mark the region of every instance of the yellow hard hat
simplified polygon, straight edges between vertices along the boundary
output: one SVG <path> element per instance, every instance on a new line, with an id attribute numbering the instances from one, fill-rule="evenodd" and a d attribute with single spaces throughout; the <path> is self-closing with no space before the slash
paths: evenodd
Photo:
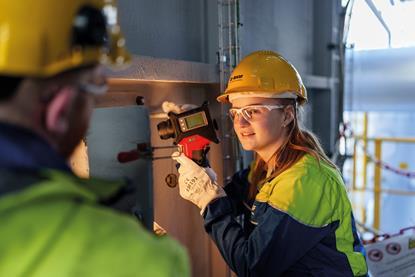
<path id="1" fill-rule="evenodd" d="M 101 63 L 122 64 L 129 59 L 129 55 L 124 48 L 125 41 L 120 32 L 116 19 L 116 9 L 111 0 L 36 0 L 32 1 L 22 0 L 0 0 L 0 75 L 26 77 L 48 77 L 74 68 Z"/>
<path id="2" fill-rule="evenodd" d="M 245 57 L 237 66 L 231 74 L 226 90 L 216 99 L 220 102 L 229 103 L 229 96 L 241 95 L 246 96 L 266 97 L 277 98 L 296 98 L 300 105 L 307 101 L 307 93 L 300 76 L 295 67 L 279 54 L 272 51 L 256 51 Z"/>

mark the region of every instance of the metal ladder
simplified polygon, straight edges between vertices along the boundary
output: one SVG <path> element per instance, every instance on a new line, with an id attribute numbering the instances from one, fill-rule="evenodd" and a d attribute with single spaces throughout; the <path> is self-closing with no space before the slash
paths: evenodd
<path id="1" fill-rule="evenodd" d="M 220 90 L 222 94 L 226 88 L 227 83 L 232 72 L 241 59 L 238 30 L 241 25 L 239 21 L 239 0 L 218 0 L 218 26 L 219 44 L 218 59 L 220 78 Z M 241 152 L 239 143 L 233 132 L 233 125 L 228 115 L 229 106 L 225 104 L 221 106 L 221 136 L 223 156 L 223 177 L 225 185 L 230 180 L 233 174 L 243 166 L 240 152 Z"/>

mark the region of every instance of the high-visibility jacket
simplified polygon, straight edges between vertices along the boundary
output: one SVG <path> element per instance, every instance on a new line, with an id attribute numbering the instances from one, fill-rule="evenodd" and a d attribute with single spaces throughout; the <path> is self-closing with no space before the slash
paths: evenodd
<path id="1" fill-rule="evenodd" d="M 125 185 L 94 179 L 84 180 L 73 175 L 55 152 L 40 138 L 29 131 L 0 123 L 0 276 L 190 276 L 187 253 L 178 243 L 167 237 L 156 237 L 145 230 L 135 218 L 103 206 L 123 191 Z"/>
<path id="2" fill-rule="evenodd" d="M 204 216 L 206 230 L 215 242 L 228 265 L 240 276 L 367 276 L 367 267 L 363 247 L 356 231 L 350 202 L 342 179 L 338 171 L 322 161 L 318 162 L 314 157 L 307 154 L 294 165 L 261 187 L 249 212 L 245 206 L 248 184 L 247 178 L 248 170 L 240 171 L 225 188 L 227 196 L 210 203 Z"/>

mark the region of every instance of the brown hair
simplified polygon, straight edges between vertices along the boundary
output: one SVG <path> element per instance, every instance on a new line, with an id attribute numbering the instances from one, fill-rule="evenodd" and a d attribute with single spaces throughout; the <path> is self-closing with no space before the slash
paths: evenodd
<path id="1" fill-rule="evenodd" d="M 311 132 L 299 126 L 298 109 L 294 99 L 278 99 L 284 106 L 293 106 L 294 110 L 294 118 L 291 123 L 287 126 L 290 130 L 287 138 L 280 148 L 276 150 L 270 160 L 274 167 L 269 177 L 266 177 L 267 173 L 266 162 L 256 155 L 250 176 L 250 185 L 248 193 L 248 200 L 254 200 L 260 185 L 274 178 L 289 168 L 301 159 L 305 154 L 309 154 L 316 158 L 319 163 L 322 160 L 334 168 L 336 167 L 325 154 L 317 137 Z"/>

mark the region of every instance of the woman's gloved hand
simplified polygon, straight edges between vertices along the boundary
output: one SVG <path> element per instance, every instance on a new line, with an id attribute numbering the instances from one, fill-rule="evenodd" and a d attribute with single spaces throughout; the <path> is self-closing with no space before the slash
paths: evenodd
<path id="1" fill-rule="evenodd" d="M 164 101 L 161 106 L 164 113 L 175 112 L 173 113 L 179 114 L 186 111 L 193 109 L 198 107 L 198 106 L 191 104 L 185 104 L 179 105 L 173 102 L 165 101 Z"/>
<path id="2" fill-rule="evenodd" d="M 176 152 L 172 154 L 172 158 L 177 161 L 180 165 L 178 170 L 179 174 L 179 189 L 181 197 L 197 205 L 201 210 L 202 215 L 206 207 L 212 200 L 226 196 L 225 190 L 216 183 L 216 173 L 210 168 L 203 168 L 199 166 L 194 162 L 182 153 Z"/>

